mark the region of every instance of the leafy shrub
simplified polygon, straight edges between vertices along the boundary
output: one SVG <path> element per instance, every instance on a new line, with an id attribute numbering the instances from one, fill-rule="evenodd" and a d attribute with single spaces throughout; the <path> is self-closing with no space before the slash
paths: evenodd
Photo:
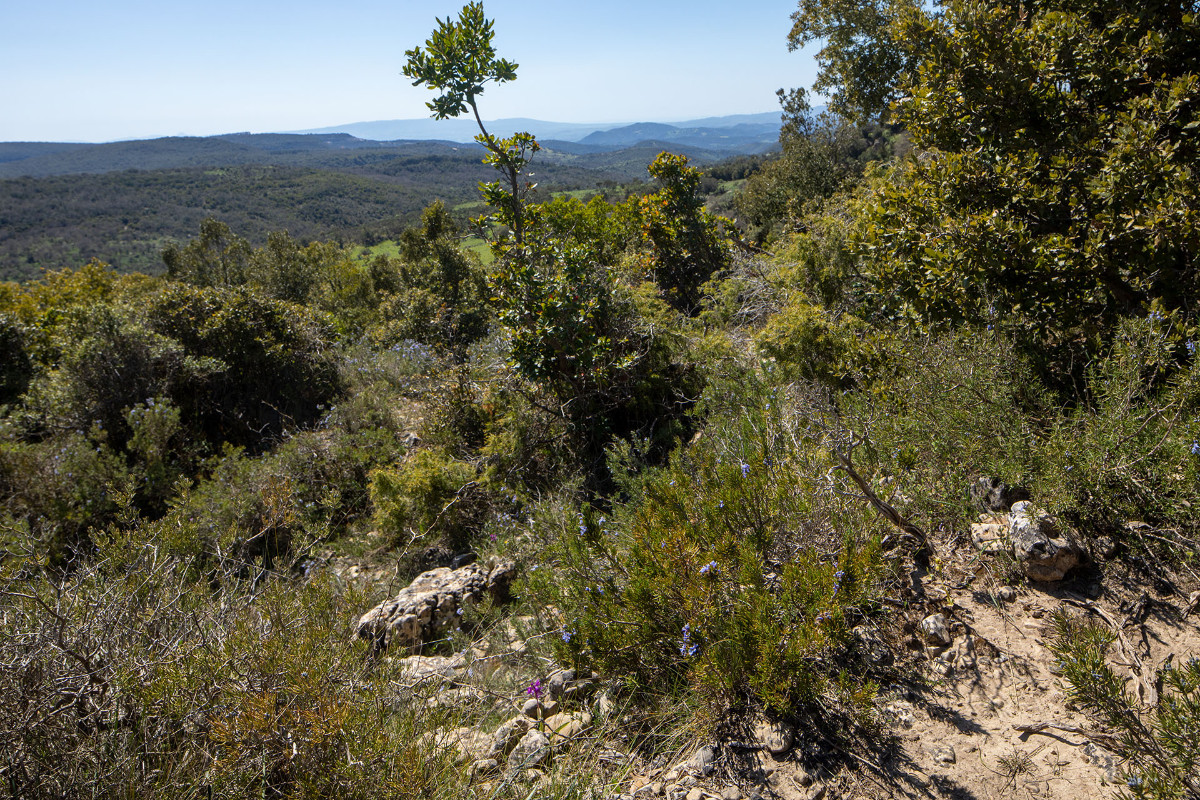
<path id="1" fill-rule="evenodd" d="M 58 566 L 62 566 L 82 555 L 90 548 L 92 533 L 112 524 L 132 490 L 130 472 L 123 458 L 106 446 L 78 433 L 70 432 L 39 442 L 0 441 L 0 497 L 7 512 L 27 525 L 39 556 Z"/>
<path id="2" fill-rule="evenodd" d="M 288 427 L 312 424 L 341 387 L 331 356 L 332 333 L 323 319 L 308 309 L 260 297 L 248 289 L 201 288 L 172 284 L 146 299 L 145 324 L 150 331 L 178 342 L 191 359 L 203 359 L 208 371 L 187 394 L 172 397 L 187 419 L 197 426 L 205 440 L 214 444 L 226 442 L 256 449 Z"/>
<path id="3" fill-rule="evenodd" d="M 22 798 L 96 797 L 380 797 L 455 797 L 461 790 L 446 758 L 421 746 L 420 733 L 439 723 L 419 703 L 398 708 L 384 687 L 400 677 L 386 665 L 364 674 L 364 648 L 352 634 L 351 619 L 370 599 L 357 592 L 338 593 L 330 582 L 268 579 L 249 597 L 222 579 L 193 583 L 187 563 L 166 556 L 160 542 L 116 535 L 100 542 L 96 560 L 57 582 L 42 574 L 16 571 L 13 561 L 0 562 L 0 597 L 9 612 L 0 619 L 0 730 L 6 786 Z"/>
<path id="4" fill-rule="evenodd" d="M 390 288 L 381 308 L 382 322 L 376 337 L 385 347 L 407 339 L 444 348 L 462 358 L 467 347 L 487 333 L 490 323 L 489 300 L 484 273 L 477 257 L 459 248 L 457 226 L 443 204 L 437 201 L 423 212 L 421 228 L 407 229 L 400 238 L 400 259 L 381 262 L 378 258 L 371 268 L 376 272 L 392 274 L 382 281 Z"/>
<path id="5" fill-rule="evenodd" d="M 14 318 L 7 314 L 0 312 L 0 406 L 11 403 L 23 394 L 33 373 L 32 363 L 26 350 L 22 331 Z"/>
<path id="6" fill-rule="evenodd" d="M 1194 356 L 1186 367 L 1179 364 L 1180 338 L 1168 318 L 1151 318 L 1122 320 L 1115 333 L 1111 349 L 1088 372 L 1088 401 L 1062 416 L 1046 441 L 1042 489 L 1088 528 L 1118 535 L 1143 553 L 1157 551 L 1173 563 L 1192 558 L 1198 535 L 1200 505 L 1200 427 L 1194 419 L 1200 403 L 1200 376 Z M 1123 524 L 1130 520 L 1144 521 L 1152 526 L 1170 529 L 1173 542 L 1157 542 L 1129 535 Z"/>
<path id="7" fill-rule="evenodd" d="M 675 308 L 690 315 L 698 311 L 702 300 L 701 287 L 729 265 L 730 246 L 718 227 L 718 222 L 704 208 L 703 197 L 699 194 L 700 172 L 687 165 L 687 157 L 663 152 L 648 167 L 650 174 L 662 184 L 660 191 L 630 202 L 636 202 L 636 223 L 640 228 L 644 252 L 636 261 L 642 271 L 660 287 L 664 298 Z"/>
<path id="8" fill-rule="evenodd" d="M 1120 742 L 1119 753 L 1126 762 L 1127 786 L 1130 797 L 1160 800 L 1181 798 L 1200 799 L 1200 754 L 1195 745 L 1200 733 L 1200 660 L 1194 658 L 1178 665 L 1167 664 L 1155 677 L 1162 684 L 1162 694 L 1148 715 L 1143 714 L 1139 704 L 1110 666 L 1107 653 L 1117 634 L 1099 622 L 1060 612 L 1053 617 L 1053 637 L 1048 645 L 1058 658 L 1062 676 L 1075 703 L 1099 716 L 1105 724 L 1116 731 Z"/>
<path id="9" fill-rule="evenodd" d="M 453 546 L 461 546 L 478 522 L 479 505 L 481 498 L 475 470 L 471 465 L 454 459 L 439 451 L 427 448 L 417 451 L 395 469 L 379 468 L 371 474 L 371 497 L 375 512 L 375 523 L 394 542 L 414 542 L 432 537 L 444 539 Z"/>
<path id="10" fill-rule="evenodd" d="M 800 379 L 817 382 L 837 388 L 849 388 L 855 376 L 870 372 L 874 349 L 868 337 L 869 329 L 862 321 L 850 315 L 835 317 L 802 295 L 794 295 L 780 311 L 771 317 L 755 337 L 760 354 L 775 360 L 784 380 Z"/>
<path id="11" fill-rule="evenodd" d="M 842 681 L 838 674 L 852 662 L 851 629 L 871 612 L 874 597 L 887 571 L 880 551 L 878 527 L 862 508 L 842 505 L 816 481 L 824 455 L 817 441 L 792 438 L 798 432 L 768 403 L 727 418 L 712 419 L 696 444 L 673 455 L 669 466 L 636 479 L 629 503 L 606 514 L 588 507 L 559 522 L 552 549 L 530 579 L 531 585 L 562 611 L 561 657 L 598 666 L 607 674 L 629 675 L 646 687 L 693 685 L 711 705 L 721 708 L 755 698 L 783 713 L 835 708 L 843 700 L 852 711 L 864 712 L 873 694 L 870 681 Z"/>

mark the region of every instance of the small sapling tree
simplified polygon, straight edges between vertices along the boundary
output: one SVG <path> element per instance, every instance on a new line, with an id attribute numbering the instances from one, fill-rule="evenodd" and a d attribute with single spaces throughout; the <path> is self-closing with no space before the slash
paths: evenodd
<path id="1" fill-rule="evenodd" d="M 487 132 L 479 113 L 476 100 L 488 82 L 502 83 L 516 79 L 517 64 L 497 57 L 492 41 L 494 37 L 493 22 L 485 18 L 482 3 L 469 3 L 460 11 L 458 20 L 437 18 L 437 28 L 423 46 L 407 50 L 403 74 L 413 80 L 413 86 L 422 85 L 443 93 L 427 104 L 435 119 L 456 118 L 470 109 L 481 131 L 475 140 L 488 149 L 484 161 L 502 173 L 503 180 L 482 184 L 481 189 L 487 202 L 495 209 L 494 218 L 511 229 L 515 242 L 519 247 L 524 241 L 526 222 L 524 198 L 533 185 L 523 180 L 523 170 L 540 147 L 532 134 L 524 132 L 505 138 L 498 138 Z"/>

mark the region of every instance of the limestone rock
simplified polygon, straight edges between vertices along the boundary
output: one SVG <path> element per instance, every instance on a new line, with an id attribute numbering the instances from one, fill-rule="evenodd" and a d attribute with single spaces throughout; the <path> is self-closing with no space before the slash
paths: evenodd
<path id="1" fill-rule="evenodd" d="M 1004 512 L 1009 510 L 1013 503 L 1030 499 L 1028 491 L 1022 488 L 1008 486 L 999 477 L 991 476 L 977 478 L 969 487 L 968 493 L 972 502 L 978 510 L 984 513 L 993 512 Z"/>
<path id="2" fill-rule="evenodd" d="M 953 747 L 949 745 L 936 745 L 930 748 L 930 754 L 935 762 L 944 766 L 956 763 L 956 753 Z"/>
<path id="3" fill-rule="evenodd" d="M 532 729 L 533 723 L 528 717 L 518 716 L 510 719 L 499 726 L 493 735 L 490 748 L 485 755 L 487 759 L 504 760 L 522 738 Z"/>
<path id="4" fill-rule="evenodd" d="M 548 717 L 543 724 L 545 729 L 552 744 L 559 745 L 566 743 L 584 733 L 592 722 L 592 716 L 585 712 L 573 714 L 561 713 Z"/>
<path id="5" fill-rule="evenodd" d="M 683 765 L 683 769 L 695 775 L 704 776 L 710 775 L 714 768 L 717 757 L 717 752 L 715 747 L 709 745 L 699 748 L 691 758 Z"/>
<path id="6" fill-rule="evenodd" d="M 988 555 L 999 555 L 1010 551 L 1009 534 L 1010 523 L 1008 514 L 985 514 L 980 516 L 980 522 L 970 524 L 970 535 L 973 545 L 980 551 Z"/>
<path id="7" fill-rule="evenodd" d="M 568 668 L 554 672 L 547 679 L 547 688 L 549 696 L 555 699 L 559 698 L 564 694 L 565 688 L 575 680 L 576 674 L 576 670 Z"/>
<path id="8" fill-rule="evenodd" d="M 1085 553 L 1069 532 L 1063 530 L 1047 512 L 1037 509 L 1029 502 L 1014 503 L 1010 517 L 1010 536 L 1014 554 L 1028 578 L 1038 581 L 1057 581 L 1062 579 L 1066 572 L 1079 563 Z"/>
<path id="9" fill-rule="evenodd" d="M 754 744 L 759 748 L 765 750 L 776 756 L 784 754 L 792 747 L 795 737 L 795 729 L 792 725 L 782 722 L 770 720 L 761 716 L 754 724 L 752 736 Z"/>
<path id="10" fill-rule="evenodd" d="M 510 773 L 517 773 L 544 763 L 549 758 L 551 751 L 550 742 L 546 735 L 537 730 L 530 730 L 521 739 L 509 755 L 507 763 Z"/>
<path id="11" fill-rule="evenodd" d="M 412 685 L 434 681 L 446 680 L 454 677 L 456 673 L 466 667 L 466 660 L 460 653 L 451 657 L 435 656 L 423 656 L 417 655 L 404 658 L 398 662 L 401 682 Z"/>
<path id="12" fill-rule="evenodd" d="M 920 630 L 926 642 L 931 645 L 938 646 L 945 646 L 951 644 L 953 640 L 949 630 L 945 616 L 941 614 L 936 614 L 926 617 L 920 624 Z"/>
<path id="13" fill-rule="evenodd" d="M 416 648 L 433 638 L 438 632 L 457 625 L 457 620 L 463 606 L 473 604 L 489 593 L 500 599 L 506 594 L 515 566 L 513 562 L 492 558 L 486 563 L 472 563 L 457 569 L 441 567 L 423 573 L 395 597 L 380 604 L 360 617 L 355 626 L 357 636 L 373 642 L 379 647 Z"/>
<path id="14" fill-rule="evenodd" d="M 490 742 L 490 737 L 486 734 L 468 727 L 460 727 L 447 730 L 440 730 L 425 734 L 423 738 L 423 744 L 428 747 L 453 749 L 455 756 L 455 761 L 460 764 L 472 763 L 484 758 L 484 754 Z"/>

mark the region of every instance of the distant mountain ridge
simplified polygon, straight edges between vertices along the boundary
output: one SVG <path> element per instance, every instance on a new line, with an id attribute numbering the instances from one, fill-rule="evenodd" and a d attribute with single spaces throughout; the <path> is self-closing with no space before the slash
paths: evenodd
<path id="1" fill-rule="evenodd" d="M 777 139 L 780 125 L 780 112 L 775 111 L 756 114 L 739 114 L 668 123 L 632 122 L 598 123 L 566 123 L 524 118 L 509 118 L 485 121 L 488 131 L 497 136 L 509 136 L 518 131 L 527 131 L 542 139 L 579 142 L 598 132 L 628 129 L 643 125 L 658 125 L 674 129 L 726 128 L 747 125 L 775 129 L 773 138 Z M 303 134 L 321 134 L 346 133 L 359 138 L 386 141 L 406 139 L 431 139 L 462 142 L 472 142 L 479 131 L 476 123 L 469 119 L 436 120 L 429 118 L 360 122 L 292 132 Z M 631 146 L 639 142 L 622 139 L 623 146 Z M 663 139 L 663 135 L 643 138 Z"/>
<path id="2" fill-rule="evenodd" d="M 149 170 L 265 164 L 302 167 L 345 169 L 349 160 L 374 161 L 387 157 L 432 155 L 479 147 L 463 132 L 463 124 L 476 131 L 473 121 L 428 119 L 360 123 L 309 133 L 235 133 L 204 137 L 168 137 L 97 144 L 37 143 L 0 143 L 0 179 L 75 174 L 97 174 L 128 169 Z M 735 155 L 764 153 L 777 147 L 780 124 L 778 113 L 710 118 L 677 124 L 647 122 L 604 128 L 517 118 L 484 123 L 497 135 L 507 135 L 514 130 L 529 130 L 540 138 L 545 152 L 539 160 L 553 159 L 552 153 L 586 156 L 649 148 L 667 149 L 686 154 L 699 164 Z"/>

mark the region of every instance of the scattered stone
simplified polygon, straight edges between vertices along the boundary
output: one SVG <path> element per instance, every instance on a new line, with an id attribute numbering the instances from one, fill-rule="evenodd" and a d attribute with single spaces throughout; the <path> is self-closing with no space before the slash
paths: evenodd
<path id="1" fill-rule="evenodd" d="M 512 718 L 501 725 L 493 735 L 491 746 L 487 753 L 486 758 L 501 760 L 506 758 L 526 733 L 532 729 L 533 723 L 528 717 L 522 715 Z"/>
<path id="2" fill-rule="evenodd" d="M 944 766 L 951 765 L 956 763 L 956 753 L 953 747 L 949 745 L 936 745 L 930 748 L 930 754 L 934 761 L 939 764 Z"/>
<path id="3" fill-rule="evenodd" d="M 968 493 L 972 502 L 978 510 L 985 513 L 990 512 L 1001 512 L 1009 510 L 1014 502 L 1030 499 L 1027 489 L 1019 487 L 1011 487 L 1004 483 L 999 477 L 991 476 L 979 477 L 969 486 Z"/>
<path id="4" fill-rule="evenodd" d="M 704 800 L 705 796 L 704 791 L 699 788 L 693 788 L 685 795 L 685 800 Z"/>
<path id="5" fill-rule="evenodd" d="M 905 701 L 897 701 L 885 705 L 882 709 L 884 713 L 890 720 L 893 727 L 897 727 L 905 729 L 910 729 L 914 726 L 916 721 L 912 705 Z"/>
<path id="6" fill-rule="evenodd" d="M 1196 591 L 1189 596 L 1188 605 L 1185 610 L 1183 616 L 1186 617 L 1200 609 L 1200 591 Z"/>
<path id="7" fill-rule="evenodd" d="M 549 739 L 540 731 L 535 729 L 529 731 L 523 736 L 509 755 L 507 762 L 509 772 L 514 774 L 543 763 L 549 758 L 551 751 Z"/>
<path id="8" fill-rule="evenodd" d="M 546 773 L 538 769 L 531 768 L 524 770 L 521 774 L 521 782 L 528 784 L 537 783 L 547 779 Z"/>
<path id="9" fill-rule="evenodd" d="M 466 668 L 466 659 L 460 654 L 451 657 L 435 656 L 411 656 L 401 659 L 398 663 L 401 683 L 413 685 L 434 681 L 454 678 L 456 673 Z"/>
<path id="10" fill-rule="evenodd" d="M 752 741 L 757 748 L 766 750 L 777 757 L 789 751 L 794 743 L 795 727 L 785 722 L 771 720 L 760 716 L 755 722 L 752 734 Z"/>
<path id="11" fill-rule="evenodd" d="M 1044 510 L 1036 509 L 1029 501 L 1014 503 L 1010 517 L 1010 534 L 1014 555 L 1029 578 L 1038 581 L 1057 581 L 1062 579 L 1066 572 L 1079 563 L 1084 551 L 1071 535 L 1060 527 L 1056 521 Z"/>
<path id="12" fill-rule="evenodd" d="M 735 786 L 728 786 L 723 788 L 720 795 L 721 800 L 741 800 L 743 796 L 742 790 Z"/>
<path id="13" fill-rule="evenodd" d="M 976 548 L 985 554 L 994 556 L 1006 553 L 1010 551 L 1009 532 L 1009 518 L 1007 514 L 998 515 L 981 515 L 980 521 L 969 526 L 971 541 Z"/>
<path id="14" fill-rule="evenodd" d="M 427 708 L 454 708 L 464 706 L 478 701 L 484 697 L 483 693 L 473 687 L 460 687 L 447 689 L 438 693 L 426 701 Z"/>
<path id="15" fill-rule="evenodd" d="M 552 744 L 561 745 L 577 737 L 587 730 L 592 720 L 591 715 L 585 712 L 580 714 L 572 714 L 560 713 L 547 718 L 543 723 Z"/>
<path id="16" fill-rule="evenodd" d="M 694 775 L 707 776 L 713 771 L 717 757 L 717 749 L 709 744 L 698 749 L 695 753 L 682 767 Z"/>
<path id="17" fill-rule="evenodd" d="M 467 764 L 483 759 L 491 741 L 491 737 L 484 733 L 468 727 L 460 727 L 451 729 L 444 729 L 423 734 L 422 740 L 423 746 L 450 749 L 454 751 L 455 762 L 459 764 Z"/>
<path id="18" fill-rule="evenodd" d="M 1017 595 L 1016 590 L 1013 586 L 1000 586 L 996 593 L 997 598 L 1002 601 L 1008 603 L 1015 602 Z"/>
<path id="19" fill-rule="evenodd" d="M 827 793 L 827 786 L 823 783 L 817 783 L 812 786 L 806 796 L 806 800 L 823 800 Z"/>
<path id="20" fill-rule="evenodd" d="M 547 691 L 550 697 L 556 699 L 562 697 L 566 687 L 574 681 L 576 676 L 576 671 L 570 668 L 556 671 L 547 678 Z"/>
<path id="21" fill-rule="evenodd" d="M 503 599 L 515 570 L 514 562 L 492 558 L 486 564 L 472 563 L 456 569 L 441 567 L 422 573 L 394 598 L 384 602 L 362 615 L 355 624 L 356 636 L 373 642 L 379 648 L 395 647 L 408 648 L 419 647 L 440 631 L 457 625 L 460 609 L 481 599 L 486 592 L 498 599 Z"/>
<path id="22" fill-rule="evenodd" d="M 605 690 L 596 701 L 595 707 L 598 715 L 602 718 L 607 718 L 616 710 L 617 706 L 616 701 L 611 692 Z"/>
<path id="23" fill-rule="evenodd" d="M 796 782 L 802 787 L 810 787 L 814 782 L 813 776 L 808 772 L 802 768 L 799 768 L 795 777 Z"/>
<path id="24" fill-rule="evenodd" d="M 953 640 L 949 630 L 945 616 L 939 613 L 929 616 L 922 620 L 919 627 L 925 639 L 926 643 L 937 646 L 945 646 L 951 644 Z"/>
<path id="25" fill-rule="evenodd" d="M 1119 545 L 1115 540 L 1106 535 L 1099 535 L 1093 541 L 1093 552 L 1099 555 L 1102 559 L 1107 560 L 1112 559 L 1117 553 Z M 1135 523 L 1128 523 L 1131 525 Z"/>

